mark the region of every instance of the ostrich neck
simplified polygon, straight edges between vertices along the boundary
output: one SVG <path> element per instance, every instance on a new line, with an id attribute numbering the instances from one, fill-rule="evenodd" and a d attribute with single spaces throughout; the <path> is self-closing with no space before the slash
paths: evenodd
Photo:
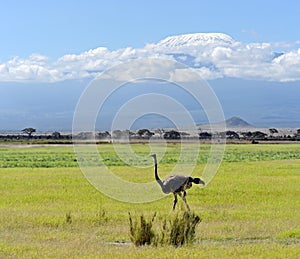
<path id="1" fill-rule="evenodd" d="M 157 168 L 157 161 L 155 156 L 154 158 L 154 168 L 155 178 L 157 182 L 160 186 L 163 192 L 165 193 L 169 193 L 169 191 L 167 191 L 165 186 L 164 185 L 164 184 L 161 180 L 158 175 Z"/>
<path id="2" fill-rule="evenodd" d="M 154 169 L 155 177 L 156 181 L 161 181 L 158 175 L 157 169 L 157 165 L 155 162 Z"/>
<path id="3" fill-rule="evenodd" d="M 155 178 L 157 182 L 158 182 L 161 186 L 162 182 L 159 177 L 158 174 L 157 170 L 158 172 L 157 167 L 157 161 L 155 156 L 154 159 L 154 168 Z"/>

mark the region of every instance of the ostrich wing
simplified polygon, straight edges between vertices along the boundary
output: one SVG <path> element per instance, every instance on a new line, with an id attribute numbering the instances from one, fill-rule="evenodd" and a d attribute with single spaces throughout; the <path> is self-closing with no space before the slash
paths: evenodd
<path id="1" fill-rule="evenodd" d="M 178 175 L 171 175 L 163 181 L 163 184 L 164 192 L 167 193 L 178 191 L 179 191 L 180 188 L 187 182 L 189 178 L 188 176 Z"/>

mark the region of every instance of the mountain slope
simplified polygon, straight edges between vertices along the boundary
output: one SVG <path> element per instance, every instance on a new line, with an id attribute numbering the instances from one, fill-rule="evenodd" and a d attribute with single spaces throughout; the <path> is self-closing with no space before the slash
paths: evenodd
<path id="1" fill-rule="evenodd" d="M 235 116 L 230 118 L 225 121 L 227 127 L 253 127 L 253 126 L 244 120 L 240 118 Z"/>

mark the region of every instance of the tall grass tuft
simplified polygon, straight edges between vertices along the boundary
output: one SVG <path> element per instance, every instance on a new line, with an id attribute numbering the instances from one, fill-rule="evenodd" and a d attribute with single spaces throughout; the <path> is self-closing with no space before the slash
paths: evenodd
<path id="1" fill-rule="evenodd" d="M 69 213 L 66 213 L 65 217 L 65 221 L 67 224 L 71 224 L 72 223 L 72 219 L 71 212 L 67 212 Z"/>
<path id="2" fill-rule="evenodd" d="M 195 237 L 195 230 L 197 226 L 201 221 L 200 217 L 195 214 L 194 212 L 187 212 L 177 214 L 167 222 L 166 218 L 163 223 L 161 236 L 160 239 L 160 243 L 163 244 L 172 245 L 176 247 L 181 246 L 187 244 L 193 244 Z"/>
<path id="3" fill-rule="evenodd" d="M 98 226 L 101 226 L 102 224 L 107 222 L 108 220 L 107 212 L 104 210 L 98 210 L 100 211 L 96 213 L 96 216 L 94 220 L 94 224 Z"/>
<path id="4" fill-rule="evenodd" d="M 132 242 L 133 242 L 135 246 L 149 245 L 153 243 L 155 236 L 154 232 L 152 228 L 152 225 L 156 216 L 155 212 L 153 216 L 150 220 L 147 221 L 143 215 L 140 216 L 140 221 L 138 224 L 138 220 L 134 221 L 133 221 L 130 213 L 129 213 L 130 233 L 130 238 Z"/>
<path id="5" fill-rule="evenodd" d="M 169 219 L 162 219 L 161 228 L 155 228 L 159 230 L 154 233 L 153 226 L 154 220 L 156 216 L 156 212 L 151 219 L 147 221 L 143 215 L 140 216 L 140 220 L 133 221 L 130 213 L 129 212 L 130 235 L 131 240 L 135 246 L 150 245 L 158 246 L 159 245 L 171 245 L 177 247 L 193 243 L 195 238 L 195 230 L 197 226 L 201 221 L 199 216 L 192 212 L 186 212 L 182 213 L 178 213 Z"/>

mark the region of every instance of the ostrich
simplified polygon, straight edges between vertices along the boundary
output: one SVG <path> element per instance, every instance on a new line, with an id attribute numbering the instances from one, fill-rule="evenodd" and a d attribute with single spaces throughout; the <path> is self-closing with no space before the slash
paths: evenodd
<path id="1" fill-rule="evenodd" d="M 177 202 L 177 195 L 179 195 L 182 199 L 186 205 L 187 209 L 190 210 L 190 208 L 186 200 L 186 190 L 192 187 L 192 183 L 205 185 L 205 182 L 203 181 L 199 178 L 193 178 L 189 176 L 177 175 L 172 175 L 167 178 L 163 181 L 159 178 L 157 170 L 157 163 L 156 154 L 152 154 L 151 157 L 153 157 L 154 161 L 154 168 L 155 178 L 157 182 L 160 186 L 163 192 L 167 194 L 172 192 L 174 196 L 174 199 L 173 210 L 175 209 Z"/>

